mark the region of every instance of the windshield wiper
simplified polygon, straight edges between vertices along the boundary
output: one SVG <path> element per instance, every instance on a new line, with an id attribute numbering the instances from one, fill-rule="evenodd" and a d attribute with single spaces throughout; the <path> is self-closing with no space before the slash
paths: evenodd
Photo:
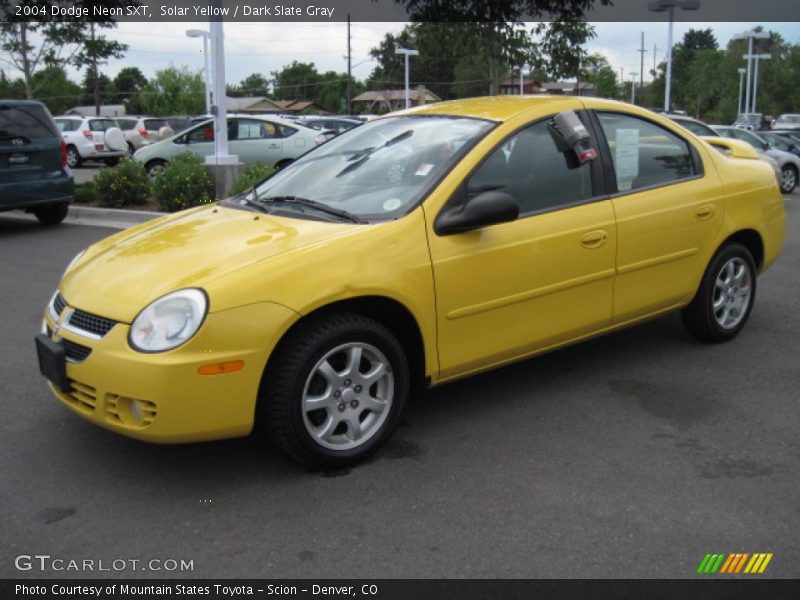
<path id="1" fill-rule="evenodd" d="M 298 196 L 288 195 L 282 195 L 280 196 L 256 197 L 257 202 L 278 203 L 287 203 L 296 204 L 309 207 L 357 224 L 362 224 L 367 222 L 356 215 L 344 210 L 332 207 L 326 204 Z"/>
<path id="2" fill-rule="evenodd" d="M 263 213 L 269 214 L 270 212 L 268 208 L 262 204 L 248 197 L 251 193 L 255 198 L 255 186 L 242 193 L 238 201 L 240 205 L 243 205 L 251 207 Z"/>

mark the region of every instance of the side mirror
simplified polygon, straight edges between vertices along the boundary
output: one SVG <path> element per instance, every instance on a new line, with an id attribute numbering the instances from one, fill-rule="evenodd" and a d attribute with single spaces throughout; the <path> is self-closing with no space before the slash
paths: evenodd
<path id="1" fill-rule="evenodd" d="M 435 228 L 436 232 L 441 235 L 446 235 L 465 232 L 500 223 L 515 221 L 519 215 L 519 206 L 516 200 L 511 195 L 496 191 L 487 191 L 467 200 L 464 204 L 448 209 L 441 213 L 436 221 Z"/>

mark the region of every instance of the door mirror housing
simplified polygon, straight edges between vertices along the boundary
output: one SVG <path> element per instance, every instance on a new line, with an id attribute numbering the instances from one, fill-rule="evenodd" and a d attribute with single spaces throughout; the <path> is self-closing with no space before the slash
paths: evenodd
<path id="1" fill-rule="evenodd" d="M 435 225 L 435 232 L 440 235 L 446 235 L 460 233 L 482 228 L 490 225 L 514 221 L 519 217 L 519 205 L 514 197 L 506 193 L 497 191 L 485 191 L 461 204 L 444 210 L 437 219 Z"/>

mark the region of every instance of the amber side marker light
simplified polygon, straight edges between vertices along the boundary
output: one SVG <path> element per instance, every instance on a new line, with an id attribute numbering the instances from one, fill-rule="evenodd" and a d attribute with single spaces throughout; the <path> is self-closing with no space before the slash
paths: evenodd
<path id="1" fill-rule="evenodd" d="M 231 373 L 241 370 L 244 366 L 244 361 L 240 360 L 234 360 L 236 361 L 231 361 L 200 366 L 197 372 L 201 375 L 215 375 Z"/>

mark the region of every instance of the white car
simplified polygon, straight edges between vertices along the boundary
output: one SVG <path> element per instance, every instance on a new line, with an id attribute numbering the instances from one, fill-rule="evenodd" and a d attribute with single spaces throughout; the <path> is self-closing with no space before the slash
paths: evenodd
<path id="1" fill-rule="evenodd" d="M 229 114 L 227 118 L 229 147 L 230 154 L 238 156 L 239 160 L 246 165 L 261 163 L 280 169 L 311 149 L 326 141 L 319 131 L 302 125 L 297 122 L 273 116 L 242 114 Z M 178 155 L 188 151 L 203 157 L 214 154 L 214 132 L 213 121 L 209 120 L 194 126 L 170 138 L 143 147 L 134 153 L 134 160 L 143 164 L 150 175 L 162 170 L 164 165 Z"/>
<path id="2" fill-rule="evenodd" d="M 67 162 L 70 168 L 79 167 L 85 160 L 101 160 L 110 165 L 116 164 L 120 158 L 127 154 L 127 146 L 123 133 L 114 119 L 106 117 L 85 117 L 68 115 L 56 117 L 55 122 L 66 144 Z"/>
<path id="3" fill-rule="evenodd" d="M 712 127 L 720 136 L 741 140 L 748 143 L 761 154 L 768 156 L 778 163 L 781 173 L 781 191 L 785 194 L 790 194 L 797 185 L 800 173 L 800 158 L 790 153 L 771 147 L 765 140 L 755 133 L 747 130 L 733 127 L 712 125 Z"/>
<path id="4" fill-rule="evenodd" d="M 165 118 L 161 118 L 142 116 L 134 117 L 116 117 L 116 121 L 123 132 L 129 154 L 133 155 L 135 151 L 142 147 L 173 136 L 175 133 Z"/>

